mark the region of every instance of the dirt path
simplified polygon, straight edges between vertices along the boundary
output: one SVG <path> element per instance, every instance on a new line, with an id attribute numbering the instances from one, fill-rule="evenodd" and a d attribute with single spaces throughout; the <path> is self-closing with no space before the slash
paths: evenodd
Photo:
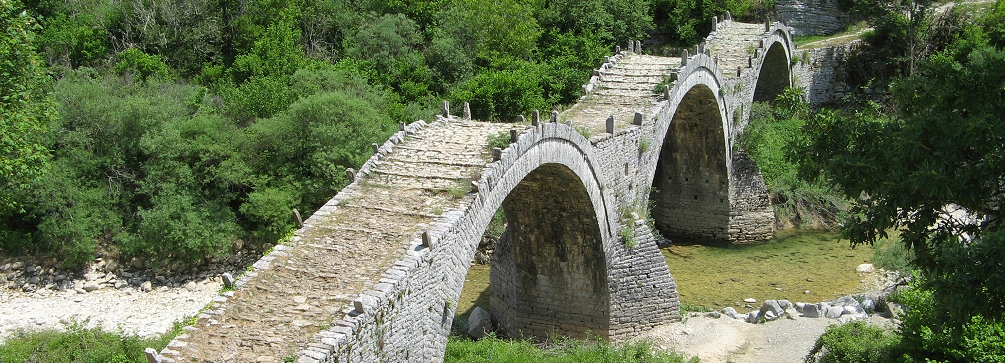
<path id="1" fill-rule="evenodd" d="M 760 324 L 752 324 L 724 316 L 717 318 L 702 316 L 690 316 L 680 323 L 665 325 L 651 331 L 641 338 L 653 341 L 659 349 L 675 351 L 690 356 L 698 356 L 703 363 L 730 362 L 738 363 L 789 362 L 803 362 L 804 357 L 811 351 L 817 338 L 832 324 L 840 324 L 843 320 L 838 319 L 810 318 L 796 316 Z M 891 320 L 876 316 L 868 318 L 871 324 L 891 328 L 895 325 Z"/>

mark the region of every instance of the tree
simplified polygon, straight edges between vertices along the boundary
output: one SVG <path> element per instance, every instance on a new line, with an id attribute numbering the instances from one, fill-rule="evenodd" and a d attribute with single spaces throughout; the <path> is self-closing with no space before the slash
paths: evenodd
<path id="1" fill-rule="evenodd" d="M 891 96 L 897 107 L 898 114 L 886 115 L 874 110 L 846 116 L 828 114 L 814 118 L 804 129 L 805 138 L 794 143 L 795 154 L 801 159 L 800 174 L 811 180 L 822 173 L 828 180 L 842 187 L 848 197 L 857 199 L 852 216 L 842 231 L 854 244 L 872 243 L 893 229 L 899 230 L 901 239 L 915 254 L 914 264 L 922 271 L 928 288 L 933 290 L 947 324 L 966 323 L 972 315 L 1001 319 L 1005 305 L 1005 238 L 1001 210 L 1005 195 L 1005 51 L 989 43 L 987 34 L 978 28 L 970 28 L 962 39 L 946 50 L 921 63 L 913 76 L 899 79 L 891 86 Z"/>
<path id="2" fill-rule="evenodd" d="M 56 116 L 53 100 L 48 90 L 50 81 L 43 63 L 33 44 L 36 32 L 39 28 L 32 17 L 28 15 L 17 0 L 0 0 L 0 31 L 4 32 L 0 40 L 0 212 L 17 207 L 16 191 L 26 188 L 31 180 L 42 173 L 49 157 L 49 152 L 43 142 L 52 121 Z"/>

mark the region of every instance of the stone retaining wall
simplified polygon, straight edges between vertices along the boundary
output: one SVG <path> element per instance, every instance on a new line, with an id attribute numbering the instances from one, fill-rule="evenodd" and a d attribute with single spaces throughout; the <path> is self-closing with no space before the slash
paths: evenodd
<path id="1" fill-rule="evenodd" d="M 797 50 L 793 56 L 794 62 L 792 69 L 794 80 L 794 86 L 803 88 L 806 92 L 808 102 L 814 107 L 819 107 L 828 103 L 839 101 L 853 90 L 846 84 L 847 71 L 846 62 L 850 55 L 857 51 L 863 45 L 859 39 L 850 43 L 835 46 L 802 50 Z"/>

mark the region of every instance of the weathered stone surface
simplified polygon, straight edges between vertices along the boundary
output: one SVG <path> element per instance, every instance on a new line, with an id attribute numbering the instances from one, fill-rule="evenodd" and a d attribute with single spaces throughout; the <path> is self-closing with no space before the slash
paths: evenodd
<path id="1" fill-rule="evenodd" d="M 472 338 L 477 340 L 482 338 L 492 331 L 492 322 L 490 314 L 480 307 L 476 306 L 468 318 L 468 328 L 467 332 Z"/>
<path id="2" fill-rule="evenodd" d="M 722 314 L 734 319 L 741 319 L 741 317 L 733 307 L 726 307 L 722 309 Z"/>
<path id="3" fill-rule="evenodd" d="M 873 264 L 863 263 L 865 264 L 861 264 L 856 267 L 856 272 L 863 273 L 869 273 L 875 271 L 875 268 Z"/>
<path id="4" fill-rule="evenodd" d="M 764 316 L 768 320 L 773 320 L 778 317 L 782 316 L 784 313 L 784 309 L 782 309 L 776 300 L 766 300 L 762 305 L 762 306 L 759 310 L 759 315 Z"/>
<path id="5" fill-rule="evenodd" d="M 87 292 L 95 291 L 96 290 L 100 288 L 100 284 L 98 282 L 94 281 L 87 281 L 87 282 L 83 284 L 82 289 Z"/>
<path id="6" fill-rule="evenodd" d="M 142 292 L 148 292 L 152 291 L 152 283 L 149 281 L 144 281 L 141 285 L 140 287 Z"/>
<path id="7" fill-rule="evenodd" d="M 835 319 L 840 317 L 844 312 L 844 307 L 840 306 L 831 306 L 826 310 L 825 317 L 828 318 Z"/>
<path id="8" fill-rule="evenodd" d="M 810 318 L 816 318 L 820 317 L 819 305 L 813 304 L 805 304 L 802 310 L 803 316 Z"/>
<path id="9" fill-rule="evenodd" d="M 221 276 L 223 282 L 225 287 L 233 287 L 235 282 L 234 278 L 233 277 L 230 273 L 223 273 Z"/>

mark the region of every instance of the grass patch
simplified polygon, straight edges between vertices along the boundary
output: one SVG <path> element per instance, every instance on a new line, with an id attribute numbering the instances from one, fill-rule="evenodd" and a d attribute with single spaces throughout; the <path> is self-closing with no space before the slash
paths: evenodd
<path id="1" fill-rule="evenodd" d="M 679 354 L 655 351 L 649 343 L 641 342 L 614 345 L 600 341 L 588 341 L 562 340 L 543 345 L 543 348 L 525 340 L 503 340 L 491 336 L 477 341 L 473 341 L 464 337 L 451 336 L 448 342 L 444 362 L 462 362 L 469 363 L 484 362 L 501 363 L 516 362 L 558 363 L 589 362 L 593 363 L 610 362 L 639 363 L 657 362 L 664 363 L 697 363 L 701 361 L 696 357 L 688 359 Z"/>
<path id="2" fill-rule="evenodd" d="M 876 243 L 873 256 L 870 260 L 876 267 L 891 271 L 897 271 L 904 275 L 908 274 L 911 270 L 910 262 L 913 258 L 912 253 L 904 246 L 899 237 L 892 235 L 890 239 L 881 240 Z"/>
<path id="3" fill-rule="evenodd" d="M 797 49 L 802 47 L 803 45 L 831 38 L 833 36 L 823 35 L 808 35 L 804 36 L 797 36 L 793 39 L 796 45 Z"/>
<path id="4" fill-rule="evenodd" d="M 575 126 L 574 129 L 581 135 L 585 138 L 588 139 L 590 138 L 591 134 L 589 129 L 583 126 Z"/>
<path id="5" fill-rule="evenodd" d="M 19 332 L 8 339 L 0 348 L 0 362 L 94 363 L 124 363 L 129 362 L 146 363 L 144 348 L 151 347 L 160 350 L 181 332 L 182 324 L 177 322 L 172 330 L 157 338 L 144 338 L 105 331 L 99 328 L 85 328 L 83 323 L 72 323 L 65 331 L 48 330 L 25 332 Z"/>

